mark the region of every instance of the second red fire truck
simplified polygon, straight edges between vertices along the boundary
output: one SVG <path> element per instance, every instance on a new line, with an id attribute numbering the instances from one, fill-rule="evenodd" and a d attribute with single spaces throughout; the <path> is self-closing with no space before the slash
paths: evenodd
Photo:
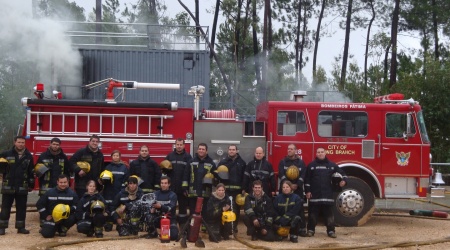
<path id="1" fill-rule="evenodd" d="M 321 147 L 326 148 L 327 156 L 345 170 L 349 178 L 347 185 L 342 192 L 336 193 L 335 218 L 337 224 L 343 226 L 356 226 L 364 224 L 371 216 L 374 209 L 374 198 L 403 198 L 426 197 L 432 172 L 430 168 L 430 145 L 421 108 L 417 102 L 411 99 L 407 100 L 400 94 L 392 94 L 377 98 L 371 103 L 302 102 L 303 91 L 294 93 L 292 101 L 268 101 L 257 105 L 255 121 L 240 121 L 233 110 L 205 110 L 200 113 L 198 102 L 204 88 L 197 86 L 192 87 L 190 92 L 194 97 L 194 108 L 178 108 L 177 103 L 146 103 L 118 102 L 111 99 L 111 95 L 104 101 L 52 99 L 43 99 L 38 86 L 36 95 L 37 99 L 23 98 L 22 102 L 26 109 L 26 117 L 23 133 L 32 142 L 27 144 L 36 159 L 46 150 L 51 138 L 58 137 L 63 141 L 62 145 L 65 153 L 70 157 L 76 150 L 86 145 L 91 134 L 98 134 L 101 138 L 101 148 L 108 162 L 111 151 L 117 149 L 121 151 L 123 160 L 128 162 L 137 158 L 140 146 L 147 145 L 152 158 L 159 162 L 172 150 L 176 138 L 184 138 L 186 142 L 186 150 L 194 155 L 197 144 L 202 142 L 207 143 L 209 155 L 217 162 L 226 157 L 227 145 L 234 144 L 238 145 L 240 154 L 247 162 L 252 160 L 255 148 L 261 145 L 265 150 L 267 159 L 275 166 L 286 156 L 288 144 L 294 143 L 298 149 L 297 153 L 307 164 L 314 159 L 316 148 Z M 122 88 L 131 87 L 154 87 L 144 83 L 122 82 L 111 79 L 110 86 Z"/>

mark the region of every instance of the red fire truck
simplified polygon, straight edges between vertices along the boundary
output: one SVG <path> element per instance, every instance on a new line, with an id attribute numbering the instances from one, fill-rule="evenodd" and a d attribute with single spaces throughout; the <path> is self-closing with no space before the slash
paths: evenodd
<path id="1" fill-rule="evenodd" d="M 201 142 L 208 143 L 208 154 L 217 162 L 225 157 L 228 145 L 237 144 L 241 155 L 247 162 L 252 160 L 255 148 L 261 145 L 265 150 L 267 159 L 277 168 L 279 162 L 287 153 L 287 146 L 293 142 L 298 148 L 297 153 L 307 164 L 314 159 L 316 148 L 321 147 L 326 149 L 328 158 L 337 163 L 350 177 L 347 185 L 342 192 L 336 194 L 335 219 L 337 224 L 344 226 L 356 226 L 364 224 L 371 216 L 374 209 L 374 198 L 400 198 L 425 197 L 431 180 L 430 157 L 430 145 L 420 105 L 412 99 L 407 100 L 399 93 L 376 98 L 374 103 L 343 103 L 303 102 L 301 97 L 306 92 L 297 92 L 293 94 L 293 101 L 269 101 L 257 105 L 255 121 L 240 121 L 233 110 L 207 110 L 199 111 L 199 100 L 204 89 L 200 86 L 193 86 L 189 92 L 194 96 L 194 108 L 178 108 L 176 103 L 139 103 L 114 101 L 109 93 L 106 101 L 51 99 L 42 99 L 41 86 L 36 91 L 37 99 L 23 98 L 22 102 L 26 109 L 26 117 L 23 134 L 30 139 L 29 148 L 36 159 L 48 146 L 51 138 L 58 137 L 62 140 L 62 147 L 69 157 L 79 148 L 86 146 L 90 135 L 96 134 L 101 137 L 101 148 L 107 161 L 112 150 L 121 150 L 123 160 L 127 162 L 137 158 L 140 146 L 147 145 L 153 158 L 159 163 L 172 149 L 176 138 L 184 138 L 186 142 L 186 150 L 194 155 L 196 146 Z M 150 87 L 145 84 L 126 83 L 110 80 L 110 86 L 121 87 Z"/>

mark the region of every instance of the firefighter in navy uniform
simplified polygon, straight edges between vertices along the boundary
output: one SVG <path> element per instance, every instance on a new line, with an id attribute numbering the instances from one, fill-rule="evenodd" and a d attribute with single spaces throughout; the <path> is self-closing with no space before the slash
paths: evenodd
<path id="1" fill-rule="evenodd" d="M 69 188 L 69 178 L 65 175 L 60 175 L 58 178 L 56 187 L 50 189 L 40 197 L 36 204 L 36 207 L 40 215 L 41 225 L 40 233 L 45 238 L 54 238 L 56 231 L 57 231 L 61 237 L 65 237 L 69 228 L 73 226 L 76 222 L 75 213 L 78 202 L 78 196 L 73 190 Z"/>
<path id="2" fill-rule="evenodd" d="M 111 215 L 113 219 L 117 224 L 116 228 L 120 236 L 127 236 L 131 234 L 137 235 L 139 230 L 139 225 L 132 225 L 132 221 L 139 222 L 141 218 L 132 218 L 130 214 L 132 207 L 134 202 L 136 202 L 141 198 L 143 194 L 142 190 L 138 186 L 138 178 L 134 176 L 129 176 L 127 183 L 127 187 L 119 192 L 115 197 L 113 202 L 109 209 L 111 211 Z"/>
<path id="3" fill-rule="evenodd" d="M 208 215 L 206 219 L 207 223 L 215 237 L 209 234 L 209 240 L 213 242 L 224 240 L 229 240 L 229 236 L 232 232 L 232 227 L 231 222 L 227 222 L 223 221 L 223 213 L 231 210 L 231 203 L 229 198 L 226 194 L 225 187 L 223 183 L 219 183 L 216 187 L 216 191 L 212 193 L 212 195 L 207 204 L 207 215 Z"/>
<path id="4" fill-rule="evenodd" d="M 305 215 L 303 206 L 304 194 L 304 181 L 306 170 L 306 166 L 304 162 L 296 153 L 297 147 L 293 144 L 288 144 L 288 153 L 286 157 L 281 160 L 278 167 L 279 181 L 279 194 L 282 190 L 282 185 L 283 181 L 288 180 L 292 183 L 292 188 L 294 193 L 298 195 L 301 199 L 302 203 L 299 211 L 299 215 L 301 219 L 300 225 L 299 236 L 305 237 L 307 236 L 306 223 Z"/>
<path id="5" fill-rule="evenodd" d="M 159 190 L 154 193 L 156 202 L 154 203 L 150 212 L 147 216 L 146 221 L 152 223 L 147 227 L 148 233 L 147 238 L 155 238 L 157 235 L 156 228 L 160 228 L 161 216 L 167 216 L 170 220 L 170 240 L 177 240 L 179 232 L 177 224 L 176 213 L 177 196 L 174 192 L 170 190 L 171 182 L 170 177 L 166 176 L 162 176 L 160 186 L 161 184 L 161 190 Z"/>
<path id="6" fill-rule="evenodd" d="M 1 192 L 2 196 L 2 200 L 0 218 L 0 235 L 4 235 L 9 223 L 11 208 L 15 200 L 16 208 L 16 217 L 15 228 L 17 228 L 17 233 L 25 234 L 29 234 L 29 230 L 25 229 L 26 208 L 28 193 L 34 187 L 33 166 L 33 158 L 31 154 L 25 147 L 25 138 L 21 136 L 14 137 L 14 147 L 11 149 L 0 153 L 0 158 L 2 162 L 0 166 L 0 172 L 3 176 L 2 188 Z"/>
<path id="7" fill-rule="evenodd" d="M 170 187 L 173 192 L 177 195 L 178 203 L 178 214 L 177 219 L 180 226 L 184 225 L 186 222 L 188 217 L 187 210 L 189 202 L 188 197 L 184 194 L 182 186 L 184 172 L 192 158 L 190 154 L 185 151 L 185 144 L 184 139 L 178 138 L 175 143 L 175 148 L 172 152 L 167 155 L 165 159 L 171 163 L 171 170 L 166 173 L 171 179 L 172 183 Z M 160 165 L 162 170 L 163 170 L 168 168 L 164 166 L 162 161 Z"/>
<path id="8" fill-rule="evenodd" d="M 202 217 L 205 218 L 206 208 L 208 200 L 211 195 L 212 190 L 212 186 L 214 178 L 212 172 L 216 170 L 216 166 L 214 162 L 207 153 L 208 146 L 204 143 L 199 143 L 195 157 L 190 161 L 188 166 L 185 170 L 184 175 L 183 182 L 182 186 L 186 193 L 189 198 L 189 205 L 190 215 L 193 215 L 195 212 L 195 208 L 197 200 L 197 197 L 203 197 L 204 199 L 202 206 Z"/>
<path id="9" fill-rule="evenodd" d="M 301 219 L 299 215 L 299 211 L 303 203 L 301 198 L 297 194 L 293 193 L 292 185 L 293 185 L 290 181 L 286 180 L 282 182 L 282 188 L 280 193 L 275 197 L 274 202 L 274 208 L 277 213 L 277 217 L 275 218 L 274 223 L 278 229 L 277 232 L 279 236 L 285 237 L 289 234 L 290 241 L 294 243 L 298 243 L 298 234 L 299 232 Z M 289 228 L 288 232 L 283 233 L 283 227 Z"/>
<path id="10" fill-rule="evenodd" d="M 245 194 L 245 189 L 243 185 L 244 174 L 246 166 L 246 162 L 241 158 L 238 152 L 238 149 L 236 145 L 229 145 L 228 150 L 228 154 L 227 158 L 219 162 L 217 172 L 220 173 L 220 166 L 223 165 L 227 167 L 228 173 L 228 180 L 221 180 L 220 176 L 218 176 L 219 181 L 224 183 L 226 188 L 227 196 L 233 197 L 233 211 L 236 215 L 236 222 L 239 221 L 240 213 L 240 208 L 236 201 L 235 197 L 240 194 Z M 234 230 L 237 232 L 237 225 Z"/>
<path id="11" fill-rule="evenodd" d="M 276 240 L 273 228 L 273 221 L 276 215 L 273 205 L 272 199 L 266 194 L 264 192 L 262 188 L 262 182 L 259 180 L 257 180 L 252 183 L 252 192 L 245 199 L 244 210 L 245 214 L 244 219 L 244 223 L 247 228 L 247 235 L 251 236 L 251 240 L 255 241 L 259 238 L 268 241 L 272 241 Z"/>
<path id="12" fill-rule="evenodd" d="M 85 234 L 89 237 L 93 236 L 95 234 L 95 238 L 103 238 L 103 228 L 105 224 L 108 213 L 105 200 L 102 196 L 96 189 L 96 184 L 94 180 L 90 180 L 86 186 L 87 191 L 79 201 L 77 208 L 75 213 L 77 221 L 77 232 Z"/>
<path id="13" fill-rule="evenodd" d="M 99 178 L 101 173 L 104 169 L 104 158 L 103 154 L 99 148 L 100 138 L 96 135 L 92 135 L 87 146 L 78 150 L 69 160 L 72 168 L 72 172 L 75 173 L 75 190 L 78 196 L 82 197 L 86 191 L 86 185 L 89 180 L 93 180 L 97 182 Z M 89 170 L 83 169 L 79 166 L 78 162 L 84 162 L 90 165 Z"/>
<path id="14" fill-rule="evenodd" d="M 344 171 L 337 165 L 333 162 L 329 161 L 326 156 L 326 152 L 324 148 L 319 147 L 316 151 L 316 158 L 307 167 L 305 178 L 305 186 L 306 198 L 309 199 L 307 234 L 310 237 L 314 236 L 319 213 L 322 212 L 326 220 L 327 235 L 332 238 L 336 238 L 334 217 L 332 208 L 335 202 L 333 195 L 334 187 L 332 183 L 332 176 L 334 173 L 338 173 L 343 177 L 336 183 L 337 187 L 335 188 L 341 188 L 346 185 L 346 176 Z"/>
<path id="15" fill-rule="evenodd" d="M 111 156 L 112 162 L 106 166 L 104 171 L 100 175 L 100 181 L 103 185 L 102 195 L 106 202 L 105 206 L 109 207 L 111 206 L 115 197 L 122 189 L 126 187 L 126 182 L 129 177 L 129 171 L 125 164 L 120 160 L 121 154 L 119 150 L 112 150 Z M 109 216 L 105 225 L 105 231 L 112 231 L 113 225 L 113 219 Z"/>
<path id="16" fill-rule="evenodd" d="M 39 196 L 43 195 L 47 191 L 57 185 L 57 180 L 59 175 L 64 174 L 70 177 L 70 166 L 69 161 L 66 155 L 61 148 L 61 140 L 58 138 L 52 138 L 50 142 L 50 146 L 45 152 L 40 155 L 36 163 L 35 169 L 35 173 L 38 178 L 39 182 Z"/>
<path id="17" fill-rule="evenodd" d="M 261 180 L 263 185 L 263 192 L 272 197 L 275 195 L 276 187 L 276 183 L 273 168 L 271 163 L 267 161 L 265 157 L 263 148 L 257 146 L 255 153 L 254 160 L 249 162 L 246 167 L 244 174 L 244 187 L 249 194 L 252 190 L 251 186 L 254 180 Z"/>
<path id="18" fill-rule="evenodd" d="M 140 149 L 140 154 L 137 160 L 133 160 L 130 164 L 130 175 L 135 175 L 141 178 L 143 182 L 140 186 L 144 194 L 151 193 L 155 191 L 160 189 L 160 184 L 161 170 L 158 164 L 151 158 L 149 154 L 149 150 L 147 146 L 143 145 Z"/>

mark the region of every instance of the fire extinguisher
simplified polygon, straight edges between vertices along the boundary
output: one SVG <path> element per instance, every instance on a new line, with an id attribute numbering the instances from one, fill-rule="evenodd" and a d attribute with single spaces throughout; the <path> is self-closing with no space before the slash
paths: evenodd
<path id="1" fill-rule="evenodd" d="M 170 219 L 165 215 L 161 217 L 160 224 L 160 239 L 161 243 L 169 243 L 170 241 Z"/>
<path id="2" fill-rule="evenodd" d="M 190 223 L 190 228 L 188 236 L 188 241 L 191 242 L 196 242 L 199 236 L 200 229 L 202 221 L 201 210 L 202 212 L 203 198 L 201 197 L 197 197 L 197 200 L 195 209 L 195 213 L 192 217 Z"/>

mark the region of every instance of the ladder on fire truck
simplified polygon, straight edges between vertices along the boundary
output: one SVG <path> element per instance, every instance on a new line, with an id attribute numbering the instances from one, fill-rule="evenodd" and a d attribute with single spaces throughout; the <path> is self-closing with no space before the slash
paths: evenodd
<path id="1" fill-rule="evenodd" d="M 151 115 L 129 114 L 109 114 L 87 113 L 53 112 L 44 112 L 27 110 L 27 122 L 26 127 L 28 135 L 53 136 L 88 136 L 95 134 L 102 136 L 129 137 L 164 138 L 173 138 L 173 134 L 164 134 L 163 130 L 164 120 L 169 119 L 173 119 L 173 115 Z M 158 128 L 158 133 L 152 133 L 151 128 L 156 125 Z M 108 123 L 112 124 L 108 128 L 109 131 L 105 131 L 104 126 Z M 91 127 L 91 122 L 97 122 L 96 129 Z M 143 130 L 141 123 L 148 124 Z M 135 124 L 136 128 L 130 128 L 131 123 Z M 85 123 L 85 126 L 82 126 L 81 122 Z M 133 120 L 135 122 L 129 122 Z M 71 125 L 68 123 L 74 123 Z"/>

